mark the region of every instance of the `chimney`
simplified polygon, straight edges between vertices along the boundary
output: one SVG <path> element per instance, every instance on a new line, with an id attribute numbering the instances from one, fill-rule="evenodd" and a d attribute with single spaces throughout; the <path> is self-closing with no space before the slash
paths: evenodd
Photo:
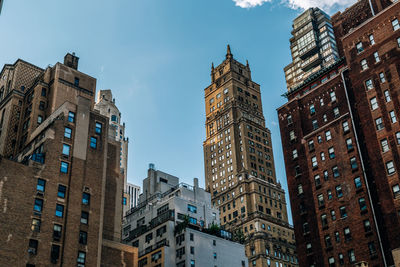
<path id="1" fill-rule="evenodd" d="M 74 52 L 72 54 L 68 53 L 65 55 L 64 60 L 64 65 L 65 65 L 76 70 L 78 69 L 78 65 L 79 57 L 76 56 Z"/>

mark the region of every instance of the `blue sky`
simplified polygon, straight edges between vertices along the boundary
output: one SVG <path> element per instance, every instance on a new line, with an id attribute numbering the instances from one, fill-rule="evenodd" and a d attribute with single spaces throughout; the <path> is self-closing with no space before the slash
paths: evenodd
<path id="1" fill-rule="evenodd" d="M 80 58 L 79 70 L 97 78 L 97 89 L 112 89 L 118 106 L 127 125 L 127 135 L 130 139 L 129 152 L 128 181 L 141 185 L 147 174 L 148 163 L 155 163 L 156 168 L 180 177 L 182 181 L 192 184 L 192 177 L 198 177 L 204 187 L 204 165 L 202 143 L 205 138 L 205 114 L 203 89 L 209 85 L 211 62 L 217 65 L 225 58 L 226 44 L 230 44 L 235 58 L 244 63 L 248 58 L 252 73 L 253 80 L 261 85 L 263 106 L 267 127 L 271 129 L 277 175 L 277 179 L 287 188 L 276 109 L 286 102 L 280 95 L 286 91 L 283 69 L 290 61 L 289 41 L 292 21 L 303 9 L 317 3 L 332 13 L 355 0 L 139 0 L 84 0 L 55 1 L 51 0 L 5 0 L 0 20 L 0 64 L 13 63 L 20 58 L 42 67 L 62 61 L 66 52 L 75 52 Z"/>

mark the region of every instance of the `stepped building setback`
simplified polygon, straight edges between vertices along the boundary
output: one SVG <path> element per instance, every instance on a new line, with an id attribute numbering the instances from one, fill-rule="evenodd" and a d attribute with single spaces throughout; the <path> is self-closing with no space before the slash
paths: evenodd
<path id="1" fill-rule="evenodd" d="M 332 15 L 332 23 L 341 59 L 334 64 L 322 69 L 302 82 L 299 86 L 292 88 L 284 95 L 289 99 L 278 111 L 285 162 L 300 266 L 400 266 L 400 182 L 398 173 L 400 169 L 400 128 L 399 123 L 400 97 L 400 2 L 385 0 L 361 0 L 343 12 Z"/>
<path id="2" fill-rule="evenodd" d="M 78 58 L 73 54 L 67 54 L 64 59 L 64 63 L 57 63 L 44 69 L 19 59 L 13 64 L 6 64 L 0 72 L 0 202 L 2 212 L 0 219 L 0 266 L 137 266 L 137 249 L 121 243 L 122 203 L 124 178 L 120 170 L 119 159 L 121 142 L 109 138 L 109 120 L 94 109 L 94 97 L 96 89 L 96 79 L 78 70 Z"/>
<path id="3" fill-rule="evenodd" d="M 285 193 L 280 184 L 276 179 L 270 130 L 266 128 L 262 109 L 260 85 L 252 81 L 249 64 L 244 65 L 235 60 L 228 44 L 226 58 L 217 68 L 212 65 L 211 76 L 211 85 L 205 88 L 206 124 L 206 139 L 203 144 L 205 168 L 206 188 L 211 194 L 213 206 L 219 207 L 221 225 L 227 230 L 243 234 L 246 238 L 246 254 L 249 259 L 249 266 L 273 266 L 278 265 L 297 266 L 296 250 L 293 229 L 288 222 Z"/>

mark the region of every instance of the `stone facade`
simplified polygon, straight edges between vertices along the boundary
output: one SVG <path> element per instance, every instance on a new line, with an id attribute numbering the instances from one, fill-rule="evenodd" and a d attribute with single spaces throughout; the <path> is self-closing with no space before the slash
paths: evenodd
<path id="1" fill-rule="evenodd" d="M 268 266 L 278 264 L 285 264 L 289 266 L 296 266 L 297 262 L 293 230 L 288 222 L 285 197 L 285 193 L 276 179 L 271 139 L 271 132 L 266 128 L 262 109 L 260 85 L 252 81 L 249 64 L 244 65 L 235 60 L 228 45 L 226 59 L 217 67 L 212 66 L 211 77 L 212 84 L 204 90 L 206 111 L 206 140 L 203 144 L 205 168 L 206 190 L 211 193 L 213 204 L 219 208 L 221 224 L 225 229 L 242 233 L 247 237 L 246 252 L 251 266 Z"/>

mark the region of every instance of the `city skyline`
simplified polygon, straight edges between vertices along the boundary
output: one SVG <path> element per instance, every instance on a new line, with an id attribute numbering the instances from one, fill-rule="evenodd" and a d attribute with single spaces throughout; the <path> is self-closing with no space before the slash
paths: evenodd
<path id="1" fill-rule="evenodd" d="M 19 20 L 13 22 L 12 27 L 1 27 L 0 33 L 11 41 L 0 44 L 0 49 L 8 52 L 0 54 L 0 60 L 3 64 L 14 63 L 19 57 L 43 68 L 50 62 L 54 62 L 67 52 L 75 52 L 80 58 L 81 70 L 97 78 L 97 90 L 110 89 L 114 91 L 117 104 L 121 108 L 122 119 L 127 125 L 127 137 L 131 139 L 129 155 L 128 181 L 140 185 L 146 173 L 148 163 L 152 162 L 159 168 L 176 174 L 185 181 L 189 181 L 197 176 L 204 187 L 204 177 L 202 143 L 205 137 L 204 119 L 203 88 L 209 84 L 211 62 L 222 60 L 227 44 L 232 45 L 232 51 L 242 63 L 248 58 L 254 77 L 262 86 L 262 99 L 267 127 L 271 129 L 276 164 L 277 178 L 286 190 L 286 179 L 276 113 L 275 109 L 286 101 L 281 95 L 285 90 L 283 67 L 290 62 L 289 44 L 287 40 L 290 35 L 291 22 L 301 11 L 270 3 L 251 9 L 238 8 L 232 0 L 216 3 L 209 1 L 194 3 L 180 3 L 173 1 L 168 3 L 126 3 L 118 7 L 108 3 L 98 7 L 90 3 L 55 4 L 50 2 L 21 4 L 24 1 L 8 1 L 3 7 L 0 23 L 4 24 L 18 15 Z M 182 66 L 191 64 L 191 71 L 182 71 Z M 43 10 L 47 11 L 46 16 L 35 16 Z M 209 10 L 208 3 L 213 5 L 213 10 Z M 114 51 L 109 51 L 108 47 L 115 47 Z M 171 157 L 171 153 L 181 157 Z M 205 18 L 198 14 L 207 14 Z M 89 9 L 92 15 L 87 16 Z"/>

